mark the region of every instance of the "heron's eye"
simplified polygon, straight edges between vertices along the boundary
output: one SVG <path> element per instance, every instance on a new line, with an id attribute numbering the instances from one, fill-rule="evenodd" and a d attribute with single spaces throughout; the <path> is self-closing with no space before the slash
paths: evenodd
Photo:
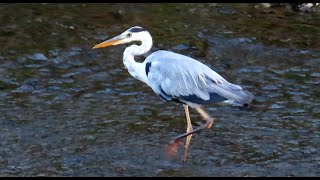
<path id="1" fill-rule="evenodd" d="M 132 35 L 132 33 L 128 33 L 127 36 L 127 37 L 131 37 Z"/>

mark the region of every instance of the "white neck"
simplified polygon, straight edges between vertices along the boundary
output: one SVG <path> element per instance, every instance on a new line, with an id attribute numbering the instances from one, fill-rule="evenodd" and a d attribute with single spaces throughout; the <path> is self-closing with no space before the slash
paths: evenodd
<path id="1" fill-rule="evenodd" d="M 126 67 L 127 68 L 129 73 L 134 77 L 144 82 L 146 82 L 146 78 L 147 78 L 145 71 L 145 65 L 144 61 L 143 63 L 136 62 L 134 59 L 134 56 L 140 55 L 144 54 L 150 50 L 153 44 L 152 42 L 152 38 L 150 34 L 148 32 L 145 31 L 140 33 L 144 33 L 142 37 L 141 42 L 142 42 L 140 46 L 134 44 L 126 48 L 123 54 L 123 62 Z"/>

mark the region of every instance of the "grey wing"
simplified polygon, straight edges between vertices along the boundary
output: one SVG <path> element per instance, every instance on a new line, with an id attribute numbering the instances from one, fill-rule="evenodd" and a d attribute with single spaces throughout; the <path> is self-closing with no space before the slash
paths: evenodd
<path id="1" fill-rule="evenodd" d="M 190 102 L 197 104 L 203 104 L 211 102 L 219 102 L 229 100 L 242 104 L 249 103 L 252 99 L 252 94 L 243 90 L 240 86 L 229 83 L 225 79 L 205 65 L 189 57 L 179 54 L 167 51 L 157 51 L 149 56 L 146 60 L 146 66 L 147 82 L 154 91 L 156 93 L 163 98 L 167 100 L 177 100 L 186 103 Z"/>

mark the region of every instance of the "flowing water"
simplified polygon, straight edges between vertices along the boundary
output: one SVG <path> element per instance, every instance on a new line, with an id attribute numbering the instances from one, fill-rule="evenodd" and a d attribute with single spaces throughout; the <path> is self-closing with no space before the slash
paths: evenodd
<path id="1" fill-rule="evenodd" d="M 307 13 L 297 12 L 281 7 L 257 9 L 251 4 L 72 4 L 2 4 L 0 6 L 0 48 L 0 176 L 320 176 L 320 170 L 320 87 L 320 17 L 318 12 Z M 194 135 L 190 146 L 188 159 L 186 163 L 181 162 L 183 147 L 179 150 L 176 157 L 165 156 L 165 148 L 169 141 L 186 130 L 186 121 L 182 105 L 171 102 L 164 102 L 146 85 L 130 76 L 122 63 L 122 53 L 126 45 L 115 46 L 101 49 L 91 49 L 95 44 L 119 34 L 136 24 L 150 31 L 154 41 L 153 51 L 161 49 L 169 50 L 190 56 L 208 65 L 229 81 L 240 85 L 255 95 L 255 99 L 247 109 L 213 104 L 205 107 L 209 114 L 218 119 L 215 126 Z M 200 122 L 202 118 L 191 108 L 191 121 Z M 144 56 L 136 58 L 142 62 Z"/>

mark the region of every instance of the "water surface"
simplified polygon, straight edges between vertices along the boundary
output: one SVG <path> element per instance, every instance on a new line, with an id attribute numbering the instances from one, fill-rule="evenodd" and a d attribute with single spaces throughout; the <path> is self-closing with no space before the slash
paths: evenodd
<path id="1" fill-rule="evenodd" d="M 253 4 L 116 4 L 24 4 L 1 4 L 0 50 L 0 176 L 7 176 L 320 176 L 319 94 L 320 76 L 319 68 L 320 60 L 320 46 L 319 13 L 303 13 L 281 8 L 256 9 Z M 119 34 L 135 24 L 149 30 L 154 39 L 153 51 L 160 49 L 169 50 L 187 55 L 205 63 L 231 82 L 238 84 L 254 94 L 255 99 L 250 107 L 244 109 L 228 106 L 214 105 L 206 106 L 206 110 L 219 120 L 214 127 L 193 136 L 187 163 L 181 163 L 182 152 L 172 159 L 164 155 L 164 151 L 168 142 L 177 135 L 185 132 L 186 124 L 182 105 L 171 102 L 165 102 L 158 98 L 148 86 L 130 76 L 122 63 L 122 52 L 126 46 L 121 46 L 92 50 L 93 45 Z M 191 119 L 197 123 L 202 119 L 195 111 L 191 109 Z M 143 60 L 143 56 L 136 59 Z"/>

